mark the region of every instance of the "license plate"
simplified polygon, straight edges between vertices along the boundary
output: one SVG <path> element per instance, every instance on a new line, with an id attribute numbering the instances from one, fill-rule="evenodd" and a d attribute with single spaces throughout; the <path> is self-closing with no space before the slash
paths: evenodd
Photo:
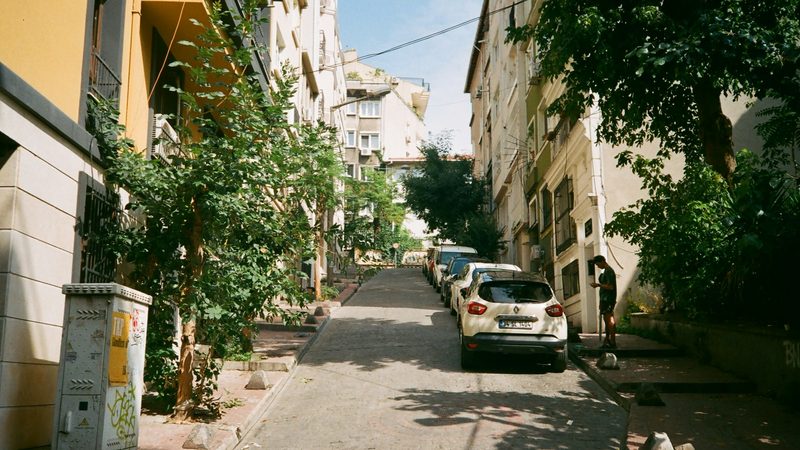
<path id="1" fill-rule="evenodd" d="M 499 328 L 508 329 L 529 329 L 533 328 L 533 321 L 503 320 L 499 320 Z"/>

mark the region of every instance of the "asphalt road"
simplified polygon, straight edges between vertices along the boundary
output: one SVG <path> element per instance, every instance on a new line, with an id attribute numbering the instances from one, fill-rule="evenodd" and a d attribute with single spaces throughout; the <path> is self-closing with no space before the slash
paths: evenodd
<path id="1" fill-rule="evenodd" d="M 460 368 L 457 331 L 454 320 L 418 269 L 390 269 L 381 272 L 364 285 L 348 303 L 334 312 L 329 322 L 258 423 L 240 442 L 239 449 L 399 449 L 412 448 L 435 449 L 618 449 L 626 432 L 626 415 L 595 382 L 571 364 L 563 374 L 550 373 L 546 366 L 517 358 L 487 358 L 477 372 L 465 372 Z"/>

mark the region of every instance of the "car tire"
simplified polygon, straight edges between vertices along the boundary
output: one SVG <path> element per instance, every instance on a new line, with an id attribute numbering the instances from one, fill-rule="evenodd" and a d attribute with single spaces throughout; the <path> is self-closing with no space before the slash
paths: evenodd
<path id="1" fill-rule="evenodd" d="M 468 350 L 463 342 L 463 335 L 460 334 L 461 337 L 460 342 L 460 363 L 463 370 L 474 370 L 477 364 L 478 355 L 474 352 Z"/>
<path id="2" fill-rule="evenodd" d="M 567 364 L 567 353 L 566 348 L 565 350 L 557 353 L 551 364 L 551 371 L 558 373 L 562 373 L 566 370 Z"/>
<path id="3" fill-rule="evenodd" d="M 450 315 L 455 316 L 457 315 L 456 311 L 454 310 L 456 309 L 450 308 Z"/>

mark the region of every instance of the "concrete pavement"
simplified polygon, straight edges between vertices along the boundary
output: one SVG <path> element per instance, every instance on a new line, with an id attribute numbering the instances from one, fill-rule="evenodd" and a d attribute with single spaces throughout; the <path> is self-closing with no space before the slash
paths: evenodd
<path id="1" fill-rule="evenodd" d="M 620 370 L 600 370 L 595 365 L 602 352 L 599 348 L 600 341 L 596 335 L 581 335 L 581 343 L 571 345 L 570 359 L 592 378 L 627 411 L 627 439 L 621 448 L 638 449 L 653 430 L 666 432 L 674 445 L 692 443 L 696 449 L 779 449 L 800 448 L 800 414 L 773 400 L 756 394 L 753 385 L 686 356 L 676 348 L 636 336 L 622 335 L 618 337 L 619 348 L 613 352 L 618 356 Z M 208 425 L 213 432 L 206 449 L 259 448 L 240 440 L 255 424 L 286 384 L 300 358 L 309 348 L 317 333 L 297 330 L 264 330 L 262 353 L 270 363 L 283 359 L 283 368 L 266 372 L 272 388 L 261 391 L 244 390 L 251 372 L 225 369 L 220 376 L 220 396 L 229 406 L 221 420 Z M 177 449 L 182 447 L 195 425 L 171 425 L 163 423 L 166 417 L 145 414 L 141 420 L 140 449 Z M 378 301 L 390 302 L 392 290 L 403 289 L 404 284 L 366 283 L 362 291 Z M 658 393 L 665 406 L 640 406 L 634 394 L 642 383 L 650 383 Z M 467 397 L 454 398 L 451 405 L 441 396 L 436 402 L 446 415 L 436 414 L 430 420 L 441 424 L 461 418 L 455 414 L 447 415 Z M 408 298 L 395 303 L 399 307 L 412 308 L 413 299 Z M 382 364 L 380 360 L 373 360 L 367 369 L 376 370 Z M 418 401 L 423 392 L 414 394 Z M 322 327 L 328 326 L 324 317 Z M 269 369 L 275 366 L 260 366 Z"/>

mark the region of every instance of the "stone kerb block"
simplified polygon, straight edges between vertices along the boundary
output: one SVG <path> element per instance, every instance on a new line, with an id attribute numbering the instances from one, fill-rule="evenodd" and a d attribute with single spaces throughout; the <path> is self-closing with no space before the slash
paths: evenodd
<path id="1" fill-rule="evenodd" d="M 641 383 L 635 395 L 635 399 L 638 405 L 643 406 L 663 406 L 665 405 L 654 385 L 651 383 Z"/>
<path id="2" fill-rule="evenodd" d="M 191 431 L 183 445 L 182 448 L 187 449 L 193 449 L 210 450 L 210 444 L 213 434 L 211 428 L 206 425 L 202 424 L 200 425 L 196 425 Z"/>
<path id="3" fill-rule="evenodd" d="M 253 372 L 248 383 L 245 387 L 245 389 L 252 390 L 265 390 L 271 387 L 266 372 L 263 370 L 258 370 Z"/>
<path id="4" fill-rule="evenodd" d="M 613 353 L 604 353 L 597 361 L 596 365 L 599 369 L 606 370 L 618 370 L 620 369 L 616 355 Z"/>
<path id="5" fill-rule="evenodd" d="M 330 315 L 331 309 L 328 307 L 319 306 L 317 307 L 316 307 L 314 312 L 314 316 L 318 316 L 317 317 Z"/>
<path id="6" fill-rule="evenodd" d="M 646 441 L 638 450 L 675 450 L 667 434 L 663 432 L 652 432 L 648 437 Z"/>

